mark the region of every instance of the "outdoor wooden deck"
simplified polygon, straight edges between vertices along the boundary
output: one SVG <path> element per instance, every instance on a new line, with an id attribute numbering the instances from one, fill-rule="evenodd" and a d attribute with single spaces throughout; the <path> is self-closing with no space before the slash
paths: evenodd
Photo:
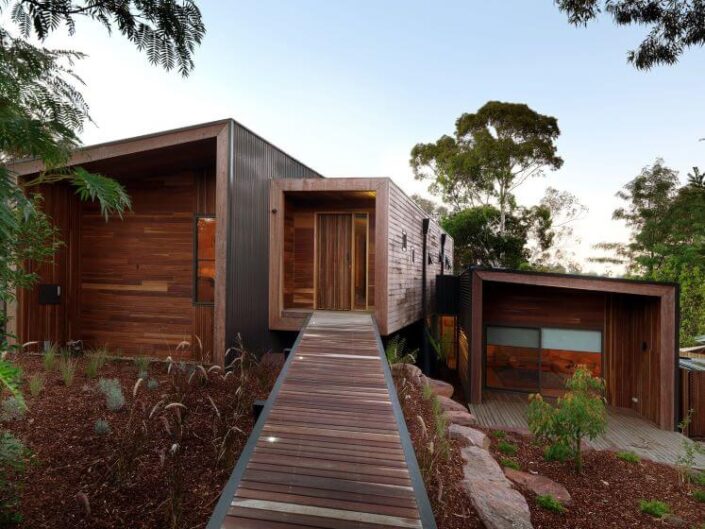
<path id="1" fill-rule="evenodd" d="M 286 529 L 290 528 L 365 529 L 413 528 L 436 529 L 432 514 L 375 325 L 370 314 L 344 312 L 336 313 L 315 311 L 302 331 L 238 462 L 209 523 L 208 528 Z"/>
<path id="2" fill-rule="evenodd" d="M 685 437 L 678 432 L 661 430 L 654 424 L 624 410 L 609 407 L 608 412 L 608 424 L 606 433 L 593 441 L 589 441 L 588 445 L 594 448 L 604 450 L 629 450 L 637 454 L 642 458 L 673 465 L 682 451 L 681 445 Z M 497 392 L 484 392 L 484 402 L 480 404 L 470 405 L 471 412 L 475 415 L 480 425 L 489 428 L 508 428 L 518 430 L 528 430 L 527 409 L 527 399 L 525 395 Z M 705 468 L 705 457 L 699 456 L 696 463 L 697 468 Z"/>

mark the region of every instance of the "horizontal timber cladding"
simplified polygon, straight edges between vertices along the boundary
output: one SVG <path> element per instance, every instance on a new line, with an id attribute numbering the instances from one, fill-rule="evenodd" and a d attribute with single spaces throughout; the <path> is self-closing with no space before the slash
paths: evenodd
<path id="1" fill-rule="evenodd" d="M 464 393 L 466 401 L 470 402 L 470 340 L 472 328 L 471 321 L 472 293 L 471 292 L 473 275 L 471 269 L 465 269 L 459 276 L 458 317 L 459 339 L 458 346 L 458 374 Z"/>
<path id="2" fill-rule="evenodd" d="M 389 185 L 388 230 L 388 258 L 387 269 L 388 309 L 386 333 L 390 334 L 422 319 L 422 268 L 425 260 L 427 268 L 426 276 L 427 290 L 427 310 L 431 313 L 434 305 L 436 275 L 441 273 L 442 267 L 444 273 L 452 274 L 453 240 L 447 236 L 444 246 L 444 255 L 440 256 L 442 228 L 435 222 L 431 222 L 428 230 L 426 256 L 423 255 L 423 219 L 429 217 L 403 191 L 390 180 Z"/>
<path id="3" fill-rule="evenodd" d="M 268 304 L 269 286 L 268 273 L 269 251 L 269 181 L 278 179 L 323 178 L 319 174 L 277 148 L 242 126 L 233 122 L 233 167 L 230 194 L 229 259 L 228 264 L 226 318 L 226 346 L 233 346 L 239 334 L 246 348 L 258 354 L 278 345 L 268 327 Z"/>

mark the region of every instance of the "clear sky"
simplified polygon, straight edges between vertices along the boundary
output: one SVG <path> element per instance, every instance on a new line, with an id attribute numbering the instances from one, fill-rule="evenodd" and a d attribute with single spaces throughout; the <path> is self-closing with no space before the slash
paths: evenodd
<path id="1" fill-rule="evenodd" d="M 228 117 L 234 118 L 326 176 L 390 176 L 409 193 L 425 191 L 425 184 L 414 181 L 407 161 L 414 143 L 432 141 L 451 130 L 460 113 L 474 111 L 489 100 L 523 102 L 540 112 L 557 117 L 562 133 L 557 146 L 566 163 L 560 171 L 527 183 L 518 195 L 526 203 L 539 199 L 547 185 L 575 193 L 589 209 L 589 215 L 577 224 L 574 247 L 580 258 L 590 256 L 592 243 L 625 237 L 624 227 L 611 220 L 617 190 L 659 155 L 684 178 L 693 165 L 705 165 L 705 120 L 705 50 L 689 50 L 679 64 L 642 73 L 626 63 L 626 51 L 637 45 L 646 29 L 616 27 L 606 18 L 585 28 L 571 27 L 550 0 L 455 1 L 427 2 L 392 0 L 292 0 L 200 1 L 208 34 L 195 56 L 196 70 L 186 79 L 147 64 L 147 59 L 116 33 L 111 37 L 94 23 L 81 23 L 76 38 L 52 37 L 48 44 L 70 47 L 91 54 L 77 67 L 87 84 L 84 91 L 97 126 L 88 126 L 82 138 L 88 144 Z"/>

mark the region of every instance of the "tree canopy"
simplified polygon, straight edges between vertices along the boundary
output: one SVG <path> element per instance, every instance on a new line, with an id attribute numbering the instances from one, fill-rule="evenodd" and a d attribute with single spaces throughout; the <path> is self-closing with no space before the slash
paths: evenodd
<path id="1" fill-rule="evenodd" d="M 635 25 L 651 28 L 645 38 L 635 49 L 628 51 L 628 61 L 639 69 L 648 69 L 660 64 L 670 65 L 676 63 L 685 50 L 692 47 L 699 47 L 705 44 L 705 2 L 686 0 L 554 0 L 559 9 L 567 14 L 570 23 L 576 25 L 586 25 L 597 18 L 603 11 L 610 15 L 615 23 L 622 26 Z"/>

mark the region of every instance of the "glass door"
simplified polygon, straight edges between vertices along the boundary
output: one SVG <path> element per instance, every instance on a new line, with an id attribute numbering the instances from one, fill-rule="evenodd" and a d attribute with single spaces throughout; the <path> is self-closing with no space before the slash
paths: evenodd
<path id="1" fill-rule="evenodd" d="M 540 388 L 540 330 L 533 328 L 491 326 L 486 328 L 486 384 L 487 388 L 532 392 L 538 392 Z"/>

